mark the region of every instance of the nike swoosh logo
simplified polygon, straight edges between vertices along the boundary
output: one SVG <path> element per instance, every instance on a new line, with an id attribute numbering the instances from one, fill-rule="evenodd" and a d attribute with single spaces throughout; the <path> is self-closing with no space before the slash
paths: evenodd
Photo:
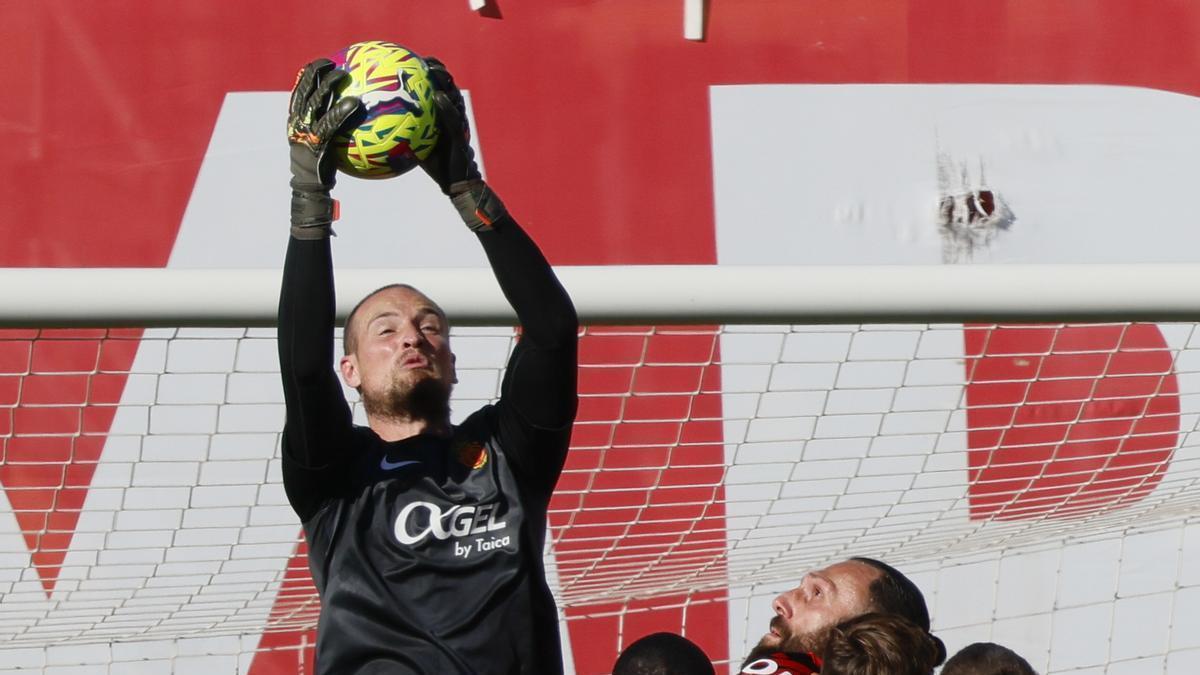
<path id="1" fill-rule="evenodd" d="M 389 462 L 386 456 L 381 459 L 380 466 L 383 471 L 389 471 L 413 464 L 419 464 L 421 461 L 411 460 L 394 462 Z"/>

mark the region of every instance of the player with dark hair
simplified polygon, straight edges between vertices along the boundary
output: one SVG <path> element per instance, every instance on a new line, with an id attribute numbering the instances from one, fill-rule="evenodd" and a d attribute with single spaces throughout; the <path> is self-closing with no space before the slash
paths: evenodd
<path id="1" fill-rule="evenodd" d="M 333 215 L 334 159 L 328 145 L 338 132 L 354 124 L 362 103 L 332 95 L 343 74 L 321 59 L 303 69 L 292 94 L 288 122 L 292 175 L 291 235 L 285 261 L 279 311 L 279 351 L 287 415 L 282 440 L 284 486 L 290 502 L 304 524 L 311 572 L 322 601 L 315 660 L 318 674 L 481 673 L 543 675 L 563 672 L 557 611 L 542 569 L 546 513 L 552 490 L 563 467 L 576 408 L 577 317 L 571 302 L 540 252 L 481 178 L 469 147 L 462 97 L 441 62 L 429 60 L 441 135 L 433 154 L 421 165 L 452 202 L 485 251 L 500 286 L 518 316 L 524 332 L 507 365 L 499 400 L 452 426 L 449 401 L 456 374 L 446 315 L 429 297 L 407 285 L 390 285 L 367 296 L 348 319 L 340 370 L 345 383 L 361 392 L 368 426 L 356 427 L 332 366 L 335 307 L 330 238 Z"/>
<path id="2" fill-rule="evenodd" d="M 870 606 L 873 611 L 898 615 L 911 621 L 928 634 L 931 629 L 931 621 L 926 603 L 921 591 L 914 583 L 898 570 L 882 561 L 865 557 L 854 557 L 849 561 L 862 563 L 878 570 L 879 574 L 869 587 L 869 596 Z M 938 661 L 939 665 L 945 657 L 945 649 L 940 640 L 934 637 L 941 649 L 941 656 Z"/>
<path id="3" fill-rule="evenodd" d="M 1010 649 L 1001 645 L 989 642 L 978 642 L 965 647 L 948 660 L 941 671 L 942 675 L 1038 675 L 1028 661 Z"/>
<path id="4" fill-rule="evenodd" d="M 937 648 L 937 664 L 946 658 L 942 641 L 930 633 L 930 619 L 923 595 L 914 583 L 890 565 L 870 558 L 856 557 L 806 574 L 799 586 L 781 594 L 771 603 L 775 613 L 768 630 L 744 662 L 742 672 L 750 674 L 767 671 L 771 666 L 764 661 L 771 661 L 782 667 L 783 660 L 791 662 L 791 671 L 797 674 L 820 671 L 820 657 L 835 626 L 852 618 L 872 612 L 900 615 L 926 633 Z"/>
<path id="5" fill-rule="evenodd" d="M 612 675 L 715 675 L 715 670 L 709 658 L 699 646 L 682 636 L 666 632 L 661 632 L 642 637 L 627 647 L 615 663 Z"/>
<path id="6" fill-rule="evenodd" d="M 934 667 L 944 658 L 944 649 L 936 638 L 910 621 L 898 615 L 873 612 L 856 617 L 840 624 L 831 630 L 822 655 L 821 675 L 932 675 Z"/>

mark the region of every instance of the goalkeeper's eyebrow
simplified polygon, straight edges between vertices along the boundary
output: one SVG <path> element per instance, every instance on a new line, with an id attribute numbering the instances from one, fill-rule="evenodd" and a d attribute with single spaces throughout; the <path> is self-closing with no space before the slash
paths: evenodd
<path id="1" fill-rule="evenodd" d="M 431 315 L 443 322 L 445 321 L 444 315 L 436 308 L 432 306 L 422 306 L 413 313 L 413 317 L 418 320 L 422 320 Z M 403 318 L 401 313 L 391 309 L 386 309 L 370 317 L 367 323 L 368 328 L 375 322 L 381 319 L 388 318 Z"/>

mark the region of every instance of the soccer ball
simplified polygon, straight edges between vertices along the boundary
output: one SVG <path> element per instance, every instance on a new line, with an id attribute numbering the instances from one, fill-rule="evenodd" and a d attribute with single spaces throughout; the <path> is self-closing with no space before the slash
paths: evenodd
<path id="1" fill-rule="evenodd" d="M 339 169 L 352 176 L 376 179 L 398 176 L 410 170 L 431 153 L 438 138 L 432 88 L 426 63 L 415 53 L 397 44 L 379 40 L 353 44 L 330 58 L 337 68 L 350 74 L 348 82 L 338 90 L 339 96 L 356 96 L 362 100 L 366 115 L 357 127 L 334 139 L 331 147 L 336 154 Z"/>

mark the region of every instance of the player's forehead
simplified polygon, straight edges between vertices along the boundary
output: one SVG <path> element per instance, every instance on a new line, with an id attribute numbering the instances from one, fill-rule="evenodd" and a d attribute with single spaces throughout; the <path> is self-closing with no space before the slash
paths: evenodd
<path id="1" fill-rule="evenodd" d="M 846 560 L 826 567 L 813 570 L 806 574 L 806 577 L 812 577 L 823 580 L 848 590 L 853 588 L 865 591 L 875 579 L 879 577 L 880 572 L 869 564 L 856 560 Z"/>
<path id="2" fill-rule="evenodd" d="M 419 290 L 407 287 L 390 287 L 379 291 L 366 299 L 359 309 L 357 320 L 369 323 L 379 317 L 390 316 L 397 316 L 405 318 L 421 314 L 432 313 L 443 316 L 441 309 L 434 301 Z"/>

